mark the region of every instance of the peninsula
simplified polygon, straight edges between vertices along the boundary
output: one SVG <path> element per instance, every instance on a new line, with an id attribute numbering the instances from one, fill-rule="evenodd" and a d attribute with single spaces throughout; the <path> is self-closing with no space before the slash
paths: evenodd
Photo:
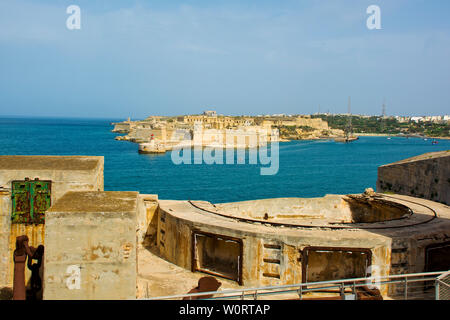
<path id="1" fill-rule="evenodd" d="M 114 124 L 113 132 L 127 134 L 122 136 L 117 136 L 115 140 L 124 140 L 139 143 L 139 153 L 163 153 L 170 150 L 176 145 L 184 144 L 230 148 L 247 148 L 258 147 L 268 142 L 298 140 L 311 140 L 338 137 L 344 136 L 344 131 L 340 129 L 333 129 L 329 127 L 327 122 L 322 119 L 315 119 L 310 116 L 289 116 L 283 115 L 261 116 L 229 116 L 219 115 L 214 111 L 205 111 L 200 115 L 187 115 L 170 117 L 162 116 L 149 116 L 145 120 L 135 121 L 128 120 Z M 227 136 L 233 136 L 233 141 L 227 141 Z"/>
<path id="2" fill-rule="evenodd" d="M 197 145 L 227 148 L 246 148 L 259 147 L 267 142 L 299 140 L 333 139 L 338 142 L 344 142 L 357 139 L 358 136 L 392 136 L 426 138 L 439 138 L 446 139 L 450 138 L 450 116 L 419 117 L 373 116 L 344 114 L 284 115 L 231 116 L 219 115 L 214 111 L 204 111 L 203 114 L 175 116 L 150 116 L 143 120 L 132 121 L 129 119 L 122 122 L 114 123 L 113 132 L 126 134 L 115 138 L 117 140 L 124 140 L 139 143 L 139 153 L 163 153 L 170 150 L 176 145 L 185 144 L 193 146 Z M 226 135 L 233 136 L 234 140 L 230 142 L 226 140 Z"/>

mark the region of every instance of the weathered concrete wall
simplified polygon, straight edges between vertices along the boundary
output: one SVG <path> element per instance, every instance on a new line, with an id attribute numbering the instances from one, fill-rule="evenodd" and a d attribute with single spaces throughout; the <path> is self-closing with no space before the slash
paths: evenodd
<path id="1" fill-rule="evenodd" d="M 217 235 L 241 239 L 243 244 L 242 267 L 242 281 L 244 286 L 265 286 L 298 283 L 302 282 L 302 252 L 305 247 L 313 246 L 320 247 L 344 247 L 357 249 L 361 248 L 369 250 L 372 254 L 372 264 L 378 265 L 374 275 L 388 275 L 390 270 L 390 256 L 391 238 L 356 230 L 349 231 L 333 230 L 322 230 L 277 228 L 230 221 L 209 215 L 198 215 L 196 211 L 184 212 L 183 209 L 190 208 L 182 206 L 183 202 L 169 201 L 175 205 L 167 205 L 168 201 L 160 201 L 158 232 L 158 247 L 162 258 L 187 269 L 192 269 L 192 255 L 193 251 L 192 234 L 195 230 Z M 177 210 L 179 204 L 181 210 Z"/>
<path id="2" fill-rule="evenodd" d="M 68 191 L 103 191 L 104 181 L 103 168 L 104 170 L 104 157 L 100 156 L 4 156 L 0 156 L 0 187 L 11 188 L 11 182 L 14 180 L 23 180 L 28 177 L 32 180 L 38 178 L 41 180 L 52 180 L 52 204 Z"/>
<path id="3" fill-rule="evenodd" d="M 450 150 L 441 152 L 428 153 L 415 157 L 379 167 L 378 169 L 377 192 L 390 192 L 418 197 L 440 202 L 450 205 Z"/>
<path id="4" fill-rule="evenodd" d="M 317 204 L 306 201 L 292 199 L 290 207 L 288 199 L 271 199 L 216 205 L 198 201 L 194 202 L 159 200 L 158 240 L 157 244 L 162 258 L 191 271 L 193 259 L 193 233 L 203 232 L 218 237 L 227 237 L 242 241 L 243 249 L 241 258 L 242 266 L 242 281 L 244 286 L 263 286 L 299 283 L 305 281 L 304 268 L 307 264 L 305 260 L 305 248 L 310 247 L 327 251 L 334 250 L 349 251 L 367 250 L 371 256 L 368 272 L 374 277 L 395 274 L 417 273 L 427 271 L 427 261 L 426 254 L 428 246 L 442 246 L 450 241 L 450 209 L 443 204 L 426 200 L 399 195 L 384 195 L 378 194 L 372 198 L 361 197 L 357 205 L 357 215 L 370 215 L 370 211 L 376 217 L 359 217 L 352 223 L 335 223 L 333 217 L 321 218 L 318 225 L 307 215 L 299 215 L 297 225 L 276 226 L 277 221 L 261 219 L 261 212 L 277 213 L 277 204 L 282 215 L 295 208 L 292 204 L 306 204 L 310 208 L 319 209 L 327 197 L 318 200 Z M 321 273 L 315 276 L 314 281 L 347 276 L 348 263 L 353 266 L 351 256 L 349 260 L 326 261 L 330 265 L 322 271 L 308 263 L 308 271 Z M 399 288 L 395 285 L 385 286 L 380 287 L 383 295 L 396 292 Z M 384 212 L 382 207 L 392 202 L 391 212 Z M 244 219 L 247 218 L 259 218 L 259 222 Z M 328 197 L 330 203 L 335 203 L 336 198 Z M 303 209 L 299 208 L 293 215 L 298 215 Z M 373 203 L 365 209 L 359 206 Z M 406 207 L 410 213 L 404 215 Z M 442 271 L 450 268 L 444 265 Z"/>
<path id="5" fill-rule="evenodd" d="M 263 219 L 267 213 L 267 221 L 274 221 L 288 219 L 332 219 L 338 221 L 352 222 L 352 215 L 348 202 L 340 195 L 326 195 L 325 197 L 319 198 L 282 198 L 266 199 L 247 201 L 228 203 L 215 204 L 216 208 L 221 212 L 225 212 L 230 215 L 236 216 L 240 216 L 258 219 Z"/>
<path id="6" fill-rule="evenodd" d="M 139 195 L 137 215 L 137 235 L 138 243 L 142 243 L 146 237 L 156 237 L 157 219 L 157 213 L 156 213 L 158 206 L 158 195 L 143 194 L 145 195 Z"/>
<path id="7" fill-rule="evenodd" d="M 13 280 L 13 269 L 14 265 L 12 257 L 15 246 L 16 237 L 22 235 L 27 235 L 29 238 L 29 245 L 36 247 L 41 244 L 45 246 L 45 226 L 32 224 L 28 225 L 20 224 L 11 224 L 11 216 L 12 210 L 11 205 L 11 183 L 15 180 L 24 180 L 27 176 L 31 180 L 38 178 L 41 180 L 51 180 L 51 203 L 53 204 L 68 191 L 103 191 L 104 181 L 103 169 L 104 167 L 104 157 L 82 156 L 0 156 L 0 188 L 3 187 L 3 191 L 2 203 L 0 206 L 0 254 L 3 259 L 8 261 L 8 267 L 0 262 L 0 274 L 7 278 L 4 279 L 6 286 L 11 287 Z M 26 280 L 31 276 L 30 271 L 26 267 Z M 4 244 L 3 237 L 8 237 L 8 242 Z"/>
<path id="8" fill-rule="evenodd" d="M 386 221 L 401 218 L 409 213 L 407 207 L 385 200 L 373 199 L 369 197 L 354 195 L 343 196 L 341 195 L 326 195 L 325 197 L 319 198 L 280 198 L 246 201 L 230 203 L 215 204 L 215 209 L 228 215 L 277 222 L 299 221 L 299 219 L 324 220 L 344 222 L 346 223 L 357 222 L 367 222 Z"/>
<path id="9" fill-rule="evenodd" d="M 69 192 L 47 211 L 45 236 L 46 240 L 45 268 L 44 277 L 44 299 L 136 299 L 136 239 L 138 196 L 138 192 Z M 79 271 L 79 277 L 70 273 L 71 269 Z"/>
<path id="10" fill-rule="evenodd" d="M 192 249 L 192 236 L 191 232 L 193 225 L 188 221 L 181 221 L 158 209 L 157 245 L 161 256 L 168 261 L 187 269 L 191 269 Z"/>
<path id="11" fill-rule="evenodd" d="M 10 239 L 11 213 L 11 194 L 9 190 L 0 189 L 0 288 L 5 287 L 10 287 L 11 285 L 9 275 L 12 271 L 10 267 L 10 263 L 12 259 L 12 255 L 10 255 L 9 246 Z"/>
<path id="12" fill-rule="evenodd" d="M 352 222 L 359 223 L 370 223 L 388 221 L 405 218 L 409 217 L 412 213 L 410 209 L 407 206 L 390 201 L 387 200 L 375 199 L 369 196 L 363 195 L 348 195 L 345 200 L 349 203 L 353 218 L 352 217 Z"/>

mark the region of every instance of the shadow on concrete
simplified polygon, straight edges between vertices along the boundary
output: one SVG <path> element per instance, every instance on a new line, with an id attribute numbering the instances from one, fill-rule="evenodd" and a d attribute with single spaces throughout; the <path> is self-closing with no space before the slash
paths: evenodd
<path id="1" fill-rule="evenodd" d="M 2 287 L 4 288 L 0 288 L 0 300 L 12 300 L 13 294 L 13 289 L 8 287 Z"/>

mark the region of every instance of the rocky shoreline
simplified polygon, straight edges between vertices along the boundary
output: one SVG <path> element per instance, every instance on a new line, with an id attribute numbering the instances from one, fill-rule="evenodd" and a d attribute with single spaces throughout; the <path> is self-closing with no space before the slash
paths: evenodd
<path id="1" fill-rule="evenodd" d="M 404 134 L 394 134 L 374 133 L 355 133 L 355 135 L 362 136 L 366 136 L 385 137 L 401 137 L 416 138 L 435 139 L 450 140 L 450 137 L 444 137 L 426 136 L 422 135 Z"/>

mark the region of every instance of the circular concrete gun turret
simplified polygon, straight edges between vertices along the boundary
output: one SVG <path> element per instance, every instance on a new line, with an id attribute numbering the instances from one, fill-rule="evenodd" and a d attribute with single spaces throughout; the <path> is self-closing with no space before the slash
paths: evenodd
<path id="1" fill-rule="evenodd" d="M 159 218 L 156 243 L 160 254 L 163 258 L 186 269 L 232 280 L 247 287 L 267 286 L 377 276 L 447 270 L 450 266 L 449 256 L 450 246 L 448 239 L 450 232 L 450 207 L 435 202 L 406 196 L 378 194 L 371 191 L 360 195 L 328 195 L 322 198 L 280 198 L 217 204 L 201 201 L 187 201 L 159 200 Z M 397 289 L 395 285 L 384 285 L 379 289 L 382 295 L 394 295 Z"/>

